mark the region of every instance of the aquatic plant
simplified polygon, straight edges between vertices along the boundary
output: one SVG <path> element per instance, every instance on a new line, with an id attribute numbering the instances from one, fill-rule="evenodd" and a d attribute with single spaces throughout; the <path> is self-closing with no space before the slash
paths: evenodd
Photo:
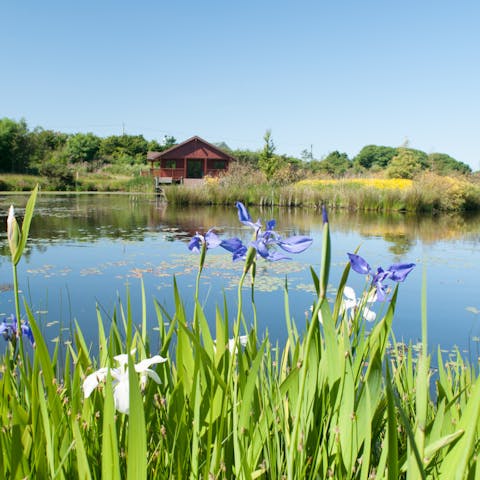
<path id="1" fill-rule="evenodd" d="M 254 249 L 258 256 L 270 261 L 274 261 L 290 259 L 290 257 L 278 251 L 277 247 L 289 253 L 297 254 L 306 250 L 312 243 L 312 239 L 305 236 L 299 235 L 283 238 L 274 230 L 276 223 L 274 219 L 267 222 L 265 230 L 262 230 L 262 225 L 259 219 L 254 223 L 247 209 L 242 202 L 237 201 L 236 205 L 240 222 L 247 226 L 251 227 L 254 231 L 253 237 L 247 247 L 237 238 L 228 239 L 220 243 L 220 246 L 233 253 L 233 261 L 246 260 L 248 249 L 249 247 Z"/>
<path id="2" fill-rule="evenodd" d="M 385 281 L 390 280 L 397 282 L 403 282 L 416 265 L 414 263 L 402 264 L 395 264 L 390 266 L 385 270 L 381 267 L 377 268 L 375 273 L 363 257 L 356 254 L 348 253 L 351 267 L 354 271 L 372 278 L 371 286 L 373 289 L 377 300 L 381 302 L 386 299 L 386 288 L 384 284 Z"/>
<path id="3" fill-rule="evenodd" d="M 351 310 L 345 308 L 345 299 L 353 300 L 346 285 L 351 268 L 371 277 L 379 274 L 358 258 L 346 265 L 333 303 L 326 297 L 330 262 L 330 226 L 324 209 L 321 263 L 318 274 L 314 265 L 311 271 L 315 294 L 312 309 L 301 332 L 292 319 L 289 306 L 288 281 L 285 286 L 285 320 L 289 337 L 284 346 L 271 345 L 267 331 L 262 336 L 253 327 L 240 336 L 240 328 L 250 324 L 252 312 L 242 309 L 242 301 L 218 308 L 214 319 L 207 319 L 195 290 L 195 317 L 188 315 L 174 278 L 175 311 L 169 312 L 156 302 L 156 328 L 153 333 L 147 329 L 145 293 L 142 286 L 142 317 L 133 319 L 129 296 L 107 323 L 98 310 L 98 345 L 87 345 L 79 325 L 74 325 L 73 340 L 63 348 L 57 341 L 52 352 L 31 309 L 25 303 L 25 315 L 35 340 L 35 348 L 23 359 L 9 355 L 2 356 L 0 382 L 0 478 L 170 479 L 175 478 L 361 479 L 475 478 L 479 475 L 480 431 L 480 382 L 477 365 L 468 364 L 458 351 L 445 358 L 439 350 L 434 372 L 427 342 L 426 290 L 424 281 L 422 297 L 422 341 L 420 346 L 399 344 L 391 334 L 401 279 L 405 280 L 408 268 L 391 266 L 386 271 L 393 287 L 385 313 L 366 326 L 356 295 L 353 320 Z M 253 245 L 249 245 L 239 285 L 261 259 Z M 207 235 L 199 234 L 194 243 L 200 252 L 207 252 Z M 142 374 L 150 375 L 154 382 L 142 382 Z M 230 315 L 232 309 L 238 310 L 231 324 Z"/>
<path id="4" fill-rule="evenodd" d="M 12 314 L 8 320 L 3 320 L 0 324 L 0 334 L 8 341 L 15 343 L 17 337 L 23 336 L 27 337 L 31 344 L 34 345 L 35 343 L 31 328 L 27 321 L 22 321 L 18 322 L 15 316 Z M 17 328 L 20 322 L 20 330 Z"/>
<path id="5" fill-rule="evenodd" d="M 322 203 L 330 209 L 343 209 L 351 211 L 392 212 L 453 212 L 474 211 L 480 209 L 480 187 L 472 179 L 440 176 L 430 173 L 422 173 L 413 180 L 403 179 L 361 178 L 327 179 L 305 179 L 293 184 L 282 186 L 244 182 L 207 182 L 203 185 L 192 188 L 182 185 L 168 187 L 165 192 L 168 202 L 178 205 L 229 205 L 235 202 L 237 198 L 242 198 L 245 205 L 321 208 Z"/>
<path id="6" fill-rule="evenodd" d="M 112 379 L 113 396 L 115 407 L 118 411 L 125 414 L 129 414 L 129 385 L 128 354 L 119 354 L 113 358 L 120 366 L 113 368 L 103 367 L 87 376 L 83 382 L 84 397 L 88 398 L 96 387 L 105 381 L 108 375 L 111 375 Z M 147 378 L 150 377 L 158 384 L 162 383 L 157 373 L 149 367 L 155 364 L 166 362 L 167 359 L 155 354 L 152 358 L 147 358 L 134 365 L 135 372 L 140 373 L 140 382 L 142 390 L 145 390 Z M 132 350 L 131 354 L 136 353 Z"/>

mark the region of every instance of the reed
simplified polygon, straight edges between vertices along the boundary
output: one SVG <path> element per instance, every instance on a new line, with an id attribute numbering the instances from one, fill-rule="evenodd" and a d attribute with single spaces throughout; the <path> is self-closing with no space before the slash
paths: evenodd
<path id="1" fill-rule="evenodd" d="M 437 371 L 433 370 L 427 339 L 426 287 L 422 293 L 422 343 L 419 349 L 397 343 L 391 333 L 399 290 L 397 285 L 382 317 L 378 318 L 368 333 L 363 318 L 366 306 L 362 301 L 350 316 L 342 305 L 342 296 L 351 268 L 347 265 L 333 302 L 328 302 L 324 293 L 328 279 L 330 242 L 328 220 L 324 225 L 321 265 L 312 267 L 312 279 L 317 295 L 305 326 L 294 324 L 289 307 L 288 283 L 285 287 L 285 320 L 289 335 L 285 345 L 272 345 L 267 334 L 259 334 L 241 304 L 254 301 L 254 292 L 245 275 L 254 275 L 255 256 L 248 256 L 239 284 L 237 305 L 219 305 L 214 319 L 207 319 L 194 292 L 195 317 L 188 316 L 174 279 L 175 310 L 169 313 L 156 303 L 159 350 L 147 328 L 144 287 L 141 318 L 133 318 L 129 296 L 107 324 L 98 311 L 98 341 L 95 347 L 86 344 L 80 327 L 75 325 L 72 342 L 63 346 L 57 343 L 51 352 L 33 313 L 25 303 L 22 314 L 34 334 L 35 346 L 27 349 L 24 361 L 10 351 L 2 355 L 0 383 L 0 478 L 118 479 L 230 478 L 336 478 L 340 479 L 401 478 L 477 478 L 480 473 L 477 460 L 480 449 L 480 384 L 477 365 L 468 364 L 459 353 L 447 359 L 437 352 Z M 156 353 L 168 360 L 153 367 L 149 382 L 139 381 L 140 364 Z M 83 387 L 85 378 L 102 367 L 104 381 L 85 399 Z M 129 415 L 117 411 L 116 389 L 128 385 Z M 118 381 L 115 356 L 127 353 L 128 376 Z M 199 282 L 203 265 L 209 261 L 207 250 L 200 257 Z M 244 347 L 239 340 L 242 335 L 249 336 Z"/>
<path id="2" fill-rule="evenodd" d="M 236 178 L 236 182 L 230 179 L 211 180 L 194 187 L 180 185 L 165 188 L 166 196 L 170 203 L 182 205 L 231 205 L 239 198 L 243 198 L 247 204 L 266 206 L 301 206 L 311 208 L 319 208 L 323 203 L 331 209 L 344 209 L 353 211 L 402 212 L 418 213 L 423 212 L 454 212 L 480 209 L 480 186 L 463 178 L 444 177 L 432 174 L 424 174 L 413 181 L 401 179 L 360 178 L 356 179 L 317 179 L 303 180 L 293 185 L 285 186 L 276 186 L 265 183 L 251 182 L 247 179 Z"/>

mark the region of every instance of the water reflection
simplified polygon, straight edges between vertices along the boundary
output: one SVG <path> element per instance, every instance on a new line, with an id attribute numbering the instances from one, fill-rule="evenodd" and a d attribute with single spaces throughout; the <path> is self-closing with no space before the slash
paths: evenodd
<path id="1" fill-rule="evenodd" d="M 111 195 L 101 194 L 57 195 L 41 194 L 38 198 L 35 215 L 31 225 L 30 246 L 43 251 L 50 244 L 62 242 L 93 242 L 103 238 L 142 241 L 152 233 L 163 232 L 167 241 L 186 240 L 198 231 L 205 231 L 213 226 L 221 233 L 241 235 L 244 231 L 238 222 L 235 207 L 199 207 L 177 208 L 162 201 L 157 196 L 135 195 Z M 405 255 L 419 241 L 426 245 L 442 241 L 452 242 L 458 240 L 478 243 L 480 239 L 480 215 L 409 215 L 397 213 L 389 214 L 335 211 L 330 213 L 331 230 L 344 233 L 355 232 L 363 237 L 378 237 L 387 242 L 389 251 L 395 255 Z M 289 235 L 294 234 L 310 235 L 321 229 L 322 221 L 320 212 L 312 209 L 283 209 L 273 208 L 263 209 L 252 207 L 250 211 L 252 217 L 267 220 L 275 217 L 279 230 Z M 24 195 L 10 195 L 0 197 L 0 209 L 4 214 L 4 221 L 10 202 L 16 206 L 17 216 L 21 216 L 28 197 Z M 4 256 L 9 254 L 5 240 L 0 248 L 0 255 Z M 6 240 L 6 231 L 1 231 L 0 236 Z"/>

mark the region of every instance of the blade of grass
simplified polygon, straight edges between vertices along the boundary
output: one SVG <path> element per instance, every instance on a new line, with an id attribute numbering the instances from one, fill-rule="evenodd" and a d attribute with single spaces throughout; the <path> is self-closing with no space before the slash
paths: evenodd
<path id="1" fill-rule="evenodd" d="M 146 480 L 147 476 L 147 455 L 146 430 L 144 408 L 139 385 L 138 377 L 135 371 L 132 356 L 128 354 L 129 397 L 128 441 L 127 480 Z"/>
<path id="2" fill-rule="evenodd" d="M 102 458 L 102 478 L 113 480 L 121 479 L 120 473 L 119 454 L 115 421 L 115 410 L 112 383 L 112 379 L 109 371 L 107 375 L 105 386 L 105 395 L 103 415 L 102 438 L 102 448 L 101 452 Z"/>

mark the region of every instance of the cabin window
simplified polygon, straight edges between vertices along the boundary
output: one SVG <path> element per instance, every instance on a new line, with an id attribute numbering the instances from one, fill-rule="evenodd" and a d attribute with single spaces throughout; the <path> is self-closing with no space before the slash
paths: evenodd
<path id="1" fill-rule="evenodd" d="M 166 159 L 164 168 L 173 169 L 177 168 L 176 167 L 176 160 L 167 160 Z"/>
<path id="2" fill-rule="evenodd" d="M 225 160 L 215 160 L 213 163 L 213 169 L 224 169 L 226 168 L 226 164 Z"/>

